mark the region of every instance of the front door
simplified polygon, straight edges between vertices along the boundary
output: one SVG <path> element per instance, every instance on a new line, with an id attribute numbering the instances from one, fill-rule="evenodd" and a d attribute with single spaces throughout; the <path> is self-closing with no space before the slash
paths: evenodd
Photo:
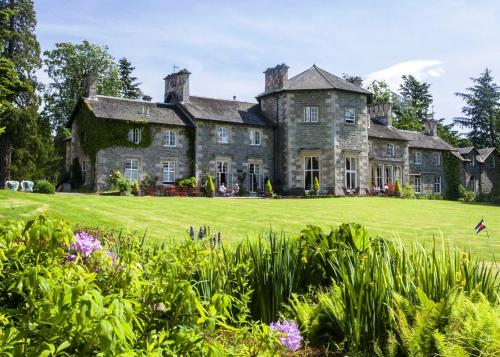
<path id="1" fill-rule="evenodd" d="M 250 163 L 249 166 L 249 191 L 250 193 L 254 193 L 258 192 L 262 190 L 261 183 L 262 179 L 261 181 L 260 165 L 255 163 Z"/>

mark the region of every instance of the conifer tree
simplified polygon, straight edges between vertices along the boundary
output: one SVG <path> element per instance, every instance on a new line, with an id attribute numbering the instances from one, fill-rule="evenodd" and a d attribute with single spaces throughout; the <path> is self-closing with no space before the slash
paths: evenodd
<path id="1" fill-rule="evenodd" d="M 473 82 L 473 86 L 466 89 L 466 93 L 456 93 L 456 95 L 462 98 L 466 104 L 462 110 L 466 117 L 455 118 L 454 122 L 462 127 L 470 130 L 466 135 L 471 141 L 473 145 L 480 148 L 489 147 L 498 147 L 500 144 L 500 87 L 495 83 L 490 71 L 487 67 L 484 72 L 477 78 L 470 78 Z"/>
<path id="2" fill-rule="evenodd" d="M 127 59 L 124 57 L 119 60 L 119 67 L 121 87 L 121 96 L 125 98 L 136 99 L 140 98 L 142 94 L 139 88 L 140 83 L 137 83 L 137 77 L 132 76 L 132 73 L 135 69 Z"/>
<path id="3" fill-rule="evenodd" d="M 420 131 L 422 130 L 429 113 L 429 109 L 433 101 L 432 96 L 429 91 L 430 87 L 429 83 L 419 81 L 412 75 L 402 75 L 403 82 L 400 86 L 399 92 L 402 100 L 399 102 L 395 102 L 393 106 L 393 111 L 395 115 L 395 119 L 393 123 L 396 128 L 403 129 Z"/>

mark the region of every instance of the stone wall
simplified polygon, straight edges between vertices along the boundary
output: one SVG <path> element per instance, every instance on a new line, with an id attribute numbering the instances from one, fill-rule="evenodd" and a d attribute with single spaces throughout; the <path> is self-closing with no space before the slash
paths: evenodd
<path id="1" fill-rule="evenodd" d="M 500 194 L 500 155 L 492 153 L 485 162 L 481 164 L 481 179 L 480 188 L 482 193 L 488 193 L 495 192 Z M 494 167 L 491 166 L 493 161 Z"/>
<path id="2" fill-rule="evenodd" d="M 404 185 L 409 183 L 409 168 L 408 157 L 409 153 L 408 148 L 408 142 L 404 141 L 383 139 L 379 138 L 369 138 L 369 142 L 371 145 L 371 151 L 369 151 L 370 169 L 369 168 L 370 182 L 370 187 L 373 185 L 377 186 L 376 183 L 376 170 L 378 164 L 398 166 L 401 168 L 401 182 L 400 180 L 401 187 Z M 387 144 L 394 144 L 394 157 L 387 157 Z"/>
<path id="3" fill-rule="evenodd" d="M 87 170 L 84 181 L 82 187 L 91 190 L 95 190 L 95 168 L 92 164 L 90 157 L 84 152 L 81 146 L 78 127 L 77 123 L 79 118 L 75 118 L 72 125 L 71 130 L 71 140 L 67 145 L 66 156 L 67 154 L 66 163 L 66 170 L 69 172 L 74 159 L 78 158 L 81 167 L 84 161 L 87 166 Z M 83 115 L 92 115 L 89 111 L 87 106 L 83 105 L 80 108 L 80 109 L 76 115 L 78 116 Z"/>
<path id="4" fill-rule="evenodd" d="M 175 161 L 175 179 L 192 175 L 191 168 L 191 161 L 190 140 L 188 131 L 189 129 L 185 127 L 162 125 L 151 125 L 153 140 L 151 146 L 147 148 L 140 148 L 116 146 L 99 150 L 96 156 L 96 191 L 102 191 L 109 188 L 108 177 L 113 171 L 118 170 L 123 174 L 124 172 L 126 159 L 139 159 L 139 183 L 147 177 L 158 185 L 162 184 L 163 163 L 166 161 Z M 169 147 L 163 146 L 163 132 L 166 130 L 172 130 L 176 132 L 176 147 Z"/>
<path id="5" fill-rule="evenodd" d="M 414 186 L 413 176 L 420 175 L 421 181 L 422 194 L 434 193 L 434 179 L 436 176 L 440 176 L 442 181 L 441 193 L 444 194 L 447 188 L 444 172 L 443 159 L 444 161 L 443 153 L 440 151 L 415 148 L 409 148 L 410 185 Z M 433 156 L 435 152 L 441 154 L 441 166 L 434 166 Z M 420 165 L 415 164 L 414 155 L 416 151 L 422 152 L 422 164 Z"/>
<path id="6" fill-rule="evenodd" d="M 273 128 L 256 126 L 252 127 L 244 125 L 233 124 L 222 122 L 216 122 L 208 120 L 198 120 L 196 142 L 197 177 L 200 178 L 209 174 L 215 178 L 217 173 L 216 162 L 220 160 L 228 162 L 228 168 L 229 174 L 228 181 L 228 186 L 231 187 L 238 181 L 238 177 L 245 177 L 243 184 L 248 188 L 249 181 L 248 168 L 248 163 L 257 163 L 261 165 L 262 178 L 268 178 L 273 182 L 273 172 L 274 168 L 273 164 L 274 144 Z M 227 129 L 228 140 L 227 144 L 217 142 L 217 131 L 219 127 L 223 127 Z M 250 130 L 258 130 L 262 133 L 260 145 L 251 145 Z"/>

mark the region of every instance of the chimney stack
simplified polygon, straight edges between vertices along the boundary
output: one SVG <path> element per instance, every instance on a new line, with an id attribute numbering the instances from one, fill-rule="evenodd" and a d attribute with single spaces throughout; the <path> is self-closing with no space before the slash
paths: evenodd
<path id="1" fill-rule="evenodd" d="M 151 96 L 147 95 L 143 95 L 142 100 L 144 101 L 151 102 L 152 98 Z"/>
<path id="2" fill-rule="evenodd" d="M 425 124 L 425 133 L 426 135 L 435 136 L 433 137 L 437 136 L 437 120 L 434 119 L 432 114 L 426 121 Z"/>
<path id="3" fill-rule="evenodd" d="M 189 102 L 189 75 L 191 74 L 186 68 L 175 73 L 170 74 L 164 78 L 165 82 L 165 89 L 164 102 L 174 101 L 185 102 Z"/>
<path id="4" fill-rule="evenodd" d="M 237 97 L 238 96 L 233 96 L 233 100 L 236 101 Z"/>
<path id="5" fill-rule="evenodd" d="M 84 80 L 84 94 L 85 98 L 93 99 L 97 99 L 97 75 L 94 73 L 90 73 L 88 74 L 87 74 Z"/>
<path id="6" fill-rule="evenodd" d="M 361 77 L 357 76 L 355 77 L 349 78 L 347 81 L 352 84 L 358 87 L 362 87 L 362 85 L 363 81 Z"/>
<path id="7" fill-rule="evenodd" d="M 392 103 L 388 102 L 384 103 L 373 104 L 368 106 L 368 113 L 371 119 L 374 119 L 386 126 L 392 126 Z"/>
<path id="8" fill-rule="evenodd" d="M 288 81 L 288 71 L 289 67 L 284 63 L 273 68 L 269 68 L 264 72 L 265 76 L 265 92 L 273 91 L 282 89 Z"/>

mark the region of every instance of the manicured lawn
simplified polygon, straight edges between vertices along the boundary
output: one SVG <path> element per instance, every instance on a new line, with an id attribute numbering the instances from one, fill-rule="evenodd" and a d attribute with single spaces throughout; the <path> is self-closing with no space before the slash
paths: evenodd
<path id="1" fill-rule="evenodd" d="M 192 224 L 196 229 L 201 225 L 210 225 L 213 231 L 220 231 L 224 240 L 236 241 L 249 236 L 255 236 L 272 228 L 290 234 L 296 234 L 308 224 L 318 225 L 326 229 L 344 222 L 358 222 L 365 226 L 372 236 L 379 235 L 389 238 L 399 237 L 405 244 L 416 240 L 429 245 L 434 237 L 448 239 L 461 249 L 470 249 L 480 253 L 483 258 L 491 261 L 500 254 L 500 206 L 469 204 L 448 201 L 406 200 L 374 197 L 360 198 L 293 199 L 270 200 L 252 199 L 165 198 L 161 197 L 124 197 L 72 194 L 45 195 L 10 192 L 0 189 L 0 222 L 9 219 L 25 219 L 44 213 L 63 218 L 76 225 L 83 227 L 97 227 L 117 230 L 124 228 L 143 234 L 147 228 L 147 237 L 159 240 L 182 237 Z M 483 216 L 488 227 L 490 239 L 485 232 L 475 235 L 474 227 Z"/>

